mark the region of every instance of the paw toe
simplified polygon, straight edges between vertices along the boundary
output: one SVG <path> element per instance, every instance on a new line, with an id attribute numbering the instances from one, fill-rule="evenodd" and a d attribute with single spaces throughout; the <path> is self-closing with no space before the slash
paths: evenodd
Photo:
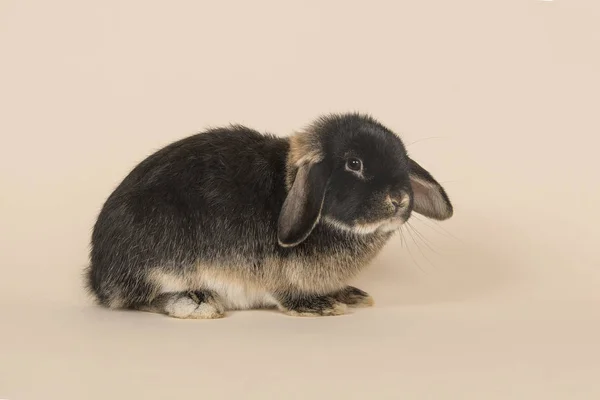
<path id="1" fill-rule="evenodd" d="M 352 307 L 358 307 L 356 308 L 366 307 L 370 307 L 374 305 L 374 298 L 369 295 L 367 295 L 367 296 L 359 298 L 356 299 L 356 301 L 349 304 L 348 305 Z"/>
<path id="2" fill-rule="evenodd" d="M 205 302 L 202 302 L 189 316 L 189 318 L 198 319 L 216 319 L 224 317 L 224 311 L 213 304 Z"/>
<path id="3" fill-rule="evenodd" d="M 367 293 L 361 290 L 354 287 L 348 286 L 347 288 L 341 291 L 335 295 L 336 300 L 346 304 L 351 307 L 369 307 L 374 305 L 374 301 L 372 297 Z"/>
<path id="4" fill-rule="evenodd" d="M 165 310 L 168 315 L 175 318 L 183 318 L 181 319 L 189 318 L 190 316 L 199 306 L 193 299 L 186 297 L 182 297 L 169 302 L 165 307 Z"/>
<path id="5" fill-rule="evenodd" d="M 218 302 L 212 299 L 198 302 L 198 298 L 193 296 L 183 296 L 181 297 L 174 298 L 165 305 L 165 310 L 168 315 L 175 318 L 186 319 L 214 319 L 224 317 L 224 307 Z"/>
<path id="6" fill-rule="evenodd" d="M 333 304 L 331 308 L 324 310 L 323 316 L 324 315 L 333 315 L 331 316 L 338 315 L 342 315 L 347 313 L 348 311 L 348 307 L 345 303 L 337 302 Z"/>
<path id="7" fill-rule="evenodd" d="M 292 310 L 285 309 L 283 312 L 288 315 L 293 316 L 309 317 L 330 316 L 334 316 L 346 314 L 348 312 L 348 308 L 346 304 L 340 302 L 336 302 L 328 307 L 311 309 L 303 308 Z"/>

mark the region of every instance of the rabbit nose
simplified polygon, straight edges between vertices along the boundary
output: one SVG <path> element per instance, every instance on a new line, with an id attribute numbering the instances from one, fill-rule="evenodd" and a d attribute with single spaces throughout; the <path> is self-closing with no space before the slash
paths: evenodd
<path id="1" fill-rule="evenodd" d="M 409 200 L 408 195 L 403 192 L 398 194 L 393 197 L 390 196 L 389 200 L 393 207 L 394 207 L 394 211 L 396 214 L 401 212 L 402 211 L 408 206 Z"/>

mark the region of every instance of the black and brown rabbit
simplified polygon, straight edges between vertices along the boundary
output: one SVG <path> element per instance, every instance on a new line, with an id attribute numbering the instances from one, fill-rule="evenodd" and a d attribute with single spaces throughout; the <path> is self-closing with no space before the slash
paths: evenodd
<path id="1" fill-rule="evenodd" d="M 106 201 L 95 224 L 92 237 L 91 264 L 87 272 L 87 285 L 99 303 L 110 308 L 125 308 L 156 312 L 179 318 L 219 318 L 228 310 L 267 307 L 276 307 L 290 315 L 338 315 L 346 312 L 348 307 L 372 306 L 373 300 L 367 293 L 347 285 L 370 261 L 413 212 L 441 221 L 452 216 L 453 208 L 445 191 L 429 173 L 409 157 L 400 137 L 370 117 L 358 113 L 324 116 L 288 139 L 267 135 L 242 126 L 214 129 L 177 141 L 145 159 L 127 176 Z"/>

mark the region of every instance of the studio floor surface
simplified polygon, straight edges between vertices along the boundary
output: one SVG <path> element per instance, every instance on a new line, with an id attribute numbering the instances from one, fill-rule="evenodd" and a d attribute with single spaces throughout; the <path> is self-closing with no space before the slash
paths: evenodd
<path id="1" fill-rule="evenodd" d="M 483 239 L 451 237 L 441 230 L 429 230 L 429 241 L 443 257 L 427 251 L 424 243 L 403 245 L 397 237 L 356 284 L 373 294 L 377 306 L 340 317 L 304 318 L 287 317 L 274 311 L 234 311 L 222 320 L 181 320 L 140 312 L 116 312 L 94 307 L 85 301 L 39 301 L 35 290 L 23 297 L 3 298 L 0 383 L 5 399 L 79 399 L 140 398 L 157 399 L 199 396 L 206 398 L 302 398 L 389 399 L 405 398 L 468 399 L 592 399 L 600 397 L 600 331 L 598 275 L 573 254 L 571 259 L 561 259 L 563 241 L 526 240 L 516 231 L 503 231 L 473 222 Z M 491 239 L 502 240 L 502 249 L 485 249 L 484 243 Z M 462 251 L 445 253 L 440 243 L 449 243 Z M 428 236 L 426 225 L 414 226 L 421 233 Z M 431 263 L 417 254 L 420 247 Z"/>

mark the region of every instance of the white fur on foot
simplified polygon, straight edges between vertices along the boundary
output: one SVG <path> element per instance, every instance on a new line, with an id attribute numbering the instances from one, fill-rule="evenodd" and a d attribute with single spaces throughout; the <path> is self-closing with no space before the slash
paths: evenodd
<path id="1" fill-rule="evenodd" d="M 223 311 L 221 310 L 214 304 L 206 302 L 202 302 L 187 318 L 202 319 L 209 319 L 222 318 L 224 315 Z"/>
<path id="2" fill-rule="evenodd" d="M 223 311 L 218 309 L 216 305 L 205 302 L 199 304 L 190 297 L 180 297 L 169 301 L 165 308 L 165 310 L 169 316 L 177 318 L 188 319 L 186 318 L 195 319 L 209 319 L 224 317 Z"/>
<path id="3" fill-rule="evenodd" d="M 177 318 L 188 318 L 199 306 L 199 304 L 189 297 L 177 297 L 179 298 L 170 299 L 165 306 L 165 310 L 169 316 Z"/>

